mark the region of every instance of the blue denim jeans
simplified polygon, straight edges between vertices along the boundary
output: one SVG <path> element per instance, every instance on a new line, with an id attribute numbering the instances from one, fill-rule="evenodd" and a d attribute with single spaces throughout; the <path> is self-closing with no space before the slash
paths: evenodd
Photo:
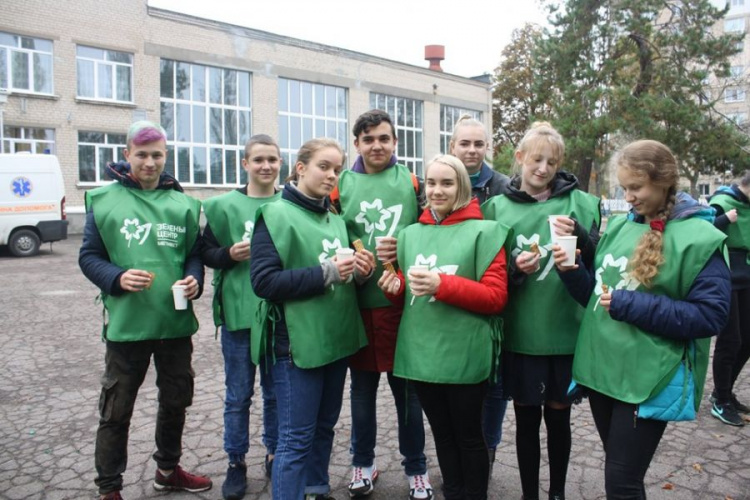
<path id="1" fill-rule="evenodd" d="M 250 330 L 229 331 L 222 325 L 221 334 L 221 341 L 224 360 L 226 392 L 224 414 L 224 448 L 232 463 L 242 462 L 249 448 L 249 411 L 254 390 L 256 366 L 250 359 Z M 278 436 L 278 424 L 275 397 L 271 372 L 266 370 L 265 363 L 260 364 L 260 382 L 263 399 L 263 441 L 267 454 L 275 454 Z"/>
<path id="2" fill-rule="evenodd" d="M 326 494 L 330 492 L 328 469 L 334 436 L 334 428 L 341 410 L 344 384 L 348 362 L 345 358 L 317 368 L 303 369 L 296 367 L 288 356 L 277 358 L 272 370 L 277 401 L 279 428 L 279 438 L 272 472 L 272 491 L 274 500 L 300 500 L 304 494 Z"/>
<path id="3" fill-rule="evenodd" d="M 350 389 L 352 422 L 351 441 L 352 465 L 362 467 L 373 466 L 377 433 L 376 400 L 381 373 L 351 369 L 351 384 Z M 404 458 L 402 464 L 407 475 L 426 474 L 426 458 L 424 453 L 425 437 L 422 408 L 413 385 L 407 380 L 394 376 L 392 372 L 387 372 L 387 378 L 394 398 L 398 420 L 399 451 Z"/>
<path id="4" fill-rule="evenodd" d="M 503 389 L 502 380 L 498 372 L 497 384 L 490 382 L 488 390 L 484 401 L 483 418 L 483 427 L 485 439 L 489 449 L 495 449 L 499 446 L 502 436 L 502 426 L 508 403 L 504 396 Z"/>

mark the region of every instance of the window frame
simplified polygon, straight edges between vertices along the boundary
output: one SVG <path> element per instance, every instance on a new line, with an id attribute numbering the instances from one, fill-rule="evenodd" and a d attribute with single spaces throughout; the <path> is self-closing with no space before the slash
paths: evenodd
<path id="1" fill-rule="evenodd" d="M 3 132 L 4 153 L 13 153 L 22 152 L 17 150 L 17 145 L 22 144 L 29 144 L 31 154 L 56 154 L 56 148 L 55 129 L 51 128 L 31 127 L 25 127 L 5 124 Z M 34 131 L 44 131 L 45 134 L 50 134 L 52 139 L 38 139 L 34 137 Z M 19 130 L 22 137 L 12 137 L 10 129 L 15 129 Z M 49 148 L 43 148 L 39 152 L 39 145 L 49 144 Z"/>
<path id="2" fill-rule="evenodd" d="M 122 51 L 118 51 L 85 45 L 76 45 L 76 71 L 77 75 L 76 84 L 76 92 L 77 98 L 82 99 L 110 102 L 125 103 L 131 104 L 135 102 L 134 95 L 134 54 Z M 82 75 L 80 69 L 80 62 L 88 62 L 93 64 L 93 96 L 89 95 L 81 95 L 81 81 Z M 129 68 L 129 73 L 128 86 L 129 100 L 118 99 L 118 68 Z M 113 97 L 100 96 L 99 80 L 101 67 L 106 67 L 110 68 L 111 86 L 110 90 Z M 100 59 L 80 54 L 78 50 L 82 48 L 102 51 L 104 59 Z M 131 62 L 126 63 L 107 59 L 110 52 L 128 56 Z"/>
<path id="3" fill-rule="evenodd" d="M 746 93 L 745 89 L 737 87 L 727 87 L 724 92 L 724 103 L 731 103 L 744 102 L 746 98 Z"/>
<path id="4" fill-rule="evenodd" d="M 450 150 L 450 141 L 453 134 L 455 122 L 464 114 L 469 114 L 478 121 L 483 123 L 482 117 L 483 113 L 477 110 L 441 104 L 440 107 L 440 150 L 442 154 L 449 154 Z"/>
<path id="5" fill-rule="evenodd" d="M 77 143 L 78 149 L 78 185 L 100 185 L 110 183 L 111 179 L 102 178 L 100 167 L 102 150 L 108 149 L 113 154 L 109 155 L 113 162 L 124 161 L 124 156 L 121 152 L 126 149 L 126 134 L 120 134 L 103 132 L 88 130 L 79 130 Z M 81 180 L 81 162 L 82 158 L 81 147 L 94 147 L 94 172 L 95 180 Z M 100 142 L 86 141 L 81 139 L 82 134 L 102 134 L 104 142 Z M 122 138 L 121 143 L 110 139 Z"/>
<path id="6" fill-rule="evenodd" d="M 0 74 L 0 87 L 16 93 L 43 95 L 54 95 L 54 44 L 52 40 L 20 35 L 5 31 L 0 31 L 0 57 L 5 60 L 1 62 L 5 67 L 4 74 Z M 28 88 L 15 86 L 13 67 L 15 59 L 14 54 L 24 54 L 26 58 L 27 69 L 26 76 L 28 83 Z M 48 90 L 37 90 L 37 58 L 47 60 L 49 68 L 49 81 Z M 49 44 L 50 51 L 40 49 L 23 47 L 25 39 L 33 45 Z M 16 43 L 15 47 L 2 41 L 3 35 L 12 37 Z"/>

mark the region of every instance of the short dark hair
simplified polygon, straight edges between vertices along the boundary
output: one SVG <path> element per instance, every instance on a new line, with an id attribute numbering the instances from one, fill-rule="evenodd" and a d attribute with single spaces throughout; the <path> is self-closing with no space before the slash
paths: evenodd
<path id="1" fill-rule="evenodd" d="M 382 123 L 385 122 L 389 124 L 391 128 L 392 135 L 395 139 L 396 133 L 392 120 L 389 114 L 383 110 L 373 109 L 362 114 L 358 117 L 354 124 L 352 131 L 355 138 L 358 138 L 361 133 L 367 133 L 372 127 L 376 127 Z"/>

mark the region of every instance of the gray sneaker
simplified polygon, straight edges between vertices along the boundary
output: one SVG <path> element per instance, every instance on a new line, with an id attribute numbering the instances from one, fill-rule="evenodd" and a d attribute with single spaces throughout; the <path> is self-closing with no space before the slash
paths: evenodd
<path id="1" fill-rule="evenodd" d="M 731 402 L 721 404 L 723 403 L 714 402 L 711 409 L 711 414 L 722 422 L 728 425 L 740 427 L 744 426 L 745 423 L 738 413 Z"/>

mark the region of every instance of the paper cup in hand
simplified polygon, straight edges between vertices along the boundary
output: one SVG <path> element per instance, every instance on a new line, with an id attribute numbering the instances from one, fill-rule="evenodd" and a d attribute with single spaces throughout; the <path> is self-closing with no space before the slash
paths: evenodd
<path id="1" fill-rule="evenodd" d="M 566 255 L 566 259 L 563 263 L 564 266 L 571 266 L 575 265 L 576 255 L 577 236 L 557 236 L 557 244 L 565 251 Z"/>
<path id="2" fill-rule="evenodd" d="M 186 296 L 187 285 L 173 285 L 172 288 L 175 307 L 176 310 L 183 310 L 187 309 L 188 304 L 188 300 Z"/>
<path id="3" fill-rule="evenodd" d="M 339 262 L 344 262 L 353 258 L 354 258 L 354 250 L 350 248 L 338 248 L 336 251 L 336 256 Z"/>
<path id="4" fill-rule="evenodd" d="M 548 215 L 548 221 L 550 232 L 550 243 L 558 243 L 558 239 L 559 237 L 556 233 L 554 225 L 558 217 L 568 217 L 564 215 Z"/>

